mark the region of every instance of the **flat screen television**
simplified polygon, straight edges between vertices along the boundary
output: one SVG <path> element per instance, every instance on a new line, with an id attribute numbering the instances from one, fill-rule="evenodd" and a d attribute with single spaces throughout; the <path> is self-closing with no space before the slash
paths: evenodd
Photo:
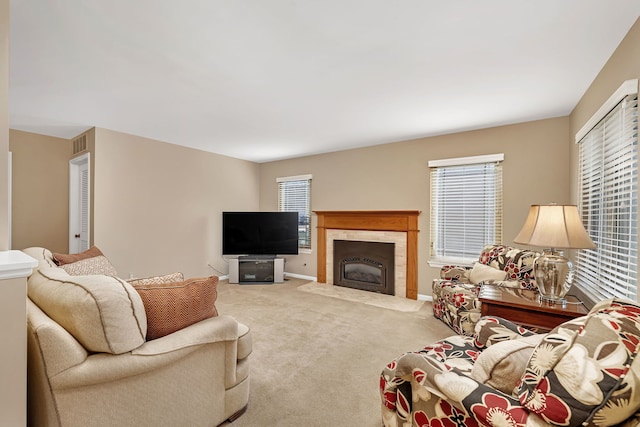
<path id="1" fill-rule="evenodd" d="M 222 237 L 222 255 L 261 255 L 265 256 L 286 255 L 298 255 L 298 212 L 223 212 Z"/>

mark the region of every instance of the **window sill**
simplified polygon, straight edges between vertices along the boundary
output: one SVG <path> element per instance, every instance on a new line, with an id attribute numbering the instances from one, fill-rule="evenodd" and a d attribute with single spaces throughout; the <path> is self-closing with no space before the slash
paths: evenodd
<path id="1" fill-rule="evenodd" d="M 478 259 L 460 258 L 450 258 L 437 258 L 428 260 L 429 267 L 440 268 L 447 266 L 455 266 L 468 267 L 472 267 L 477 260 Z"/>

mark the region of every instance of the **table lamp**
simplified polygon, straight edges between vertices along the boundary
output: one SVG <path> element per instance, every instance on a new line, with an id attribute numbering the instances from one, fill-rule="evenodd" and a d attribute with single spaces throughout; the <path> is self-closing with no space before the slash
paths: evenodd
<path id="1" fill-rule="evenodd" d="M 514 240 L 515 243 L 544 248 L 543 254 L 535 260 L 533 269 L 534 277 L 542 299 L 555 303 L 562 303 L 566 294 L 571 286 L 574 274 L 573 264 L 558 249 L 594 249 L 595 245 L 587 233 L 580 219 L 576 205 L 552 205 L 532 205 L 527 218 L 521 230 Z"/>

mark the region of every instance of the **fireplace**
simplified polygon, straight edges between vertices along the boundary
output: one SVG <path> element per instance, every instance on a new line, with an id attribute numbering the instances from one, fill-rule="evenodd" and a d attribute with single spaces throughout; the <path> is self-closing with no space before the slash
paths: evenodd
<path id="1" fill-rule="evenodd" d="M 333 248 L 334 284 L 340 286 L 392 295 L 394 295 L 394 279 L 395 275 L 394 268 L 395 244 L 386 242 L 374 242 L 347 240 L 333 240 Z"/>
<path id="2" fill-rule="evenodd" d="M 417 300 L 418 278 L 418 217 L 421 211 L 313 211 L 317 216 L 317 282 L 333 285 L 333 240 L 350 240 L 391 242 L 395 243 L 395 261 L 394 296 Z"/>

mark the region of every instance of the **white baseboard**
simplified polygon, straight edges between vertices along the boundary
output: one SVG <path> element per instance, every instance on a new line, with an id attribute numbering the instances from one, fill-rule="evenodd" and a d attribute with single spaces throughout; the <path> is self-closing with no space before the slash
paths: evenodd
<path id="1" fill-rule="evenodd" d="M 288 277 L 296 278 L 301 279 L 313 281 L 317 281 L 317 277 L 302 275 L 298 274 L 290 273 L 285 272 L 284 274 L 285 278 Z"/>

